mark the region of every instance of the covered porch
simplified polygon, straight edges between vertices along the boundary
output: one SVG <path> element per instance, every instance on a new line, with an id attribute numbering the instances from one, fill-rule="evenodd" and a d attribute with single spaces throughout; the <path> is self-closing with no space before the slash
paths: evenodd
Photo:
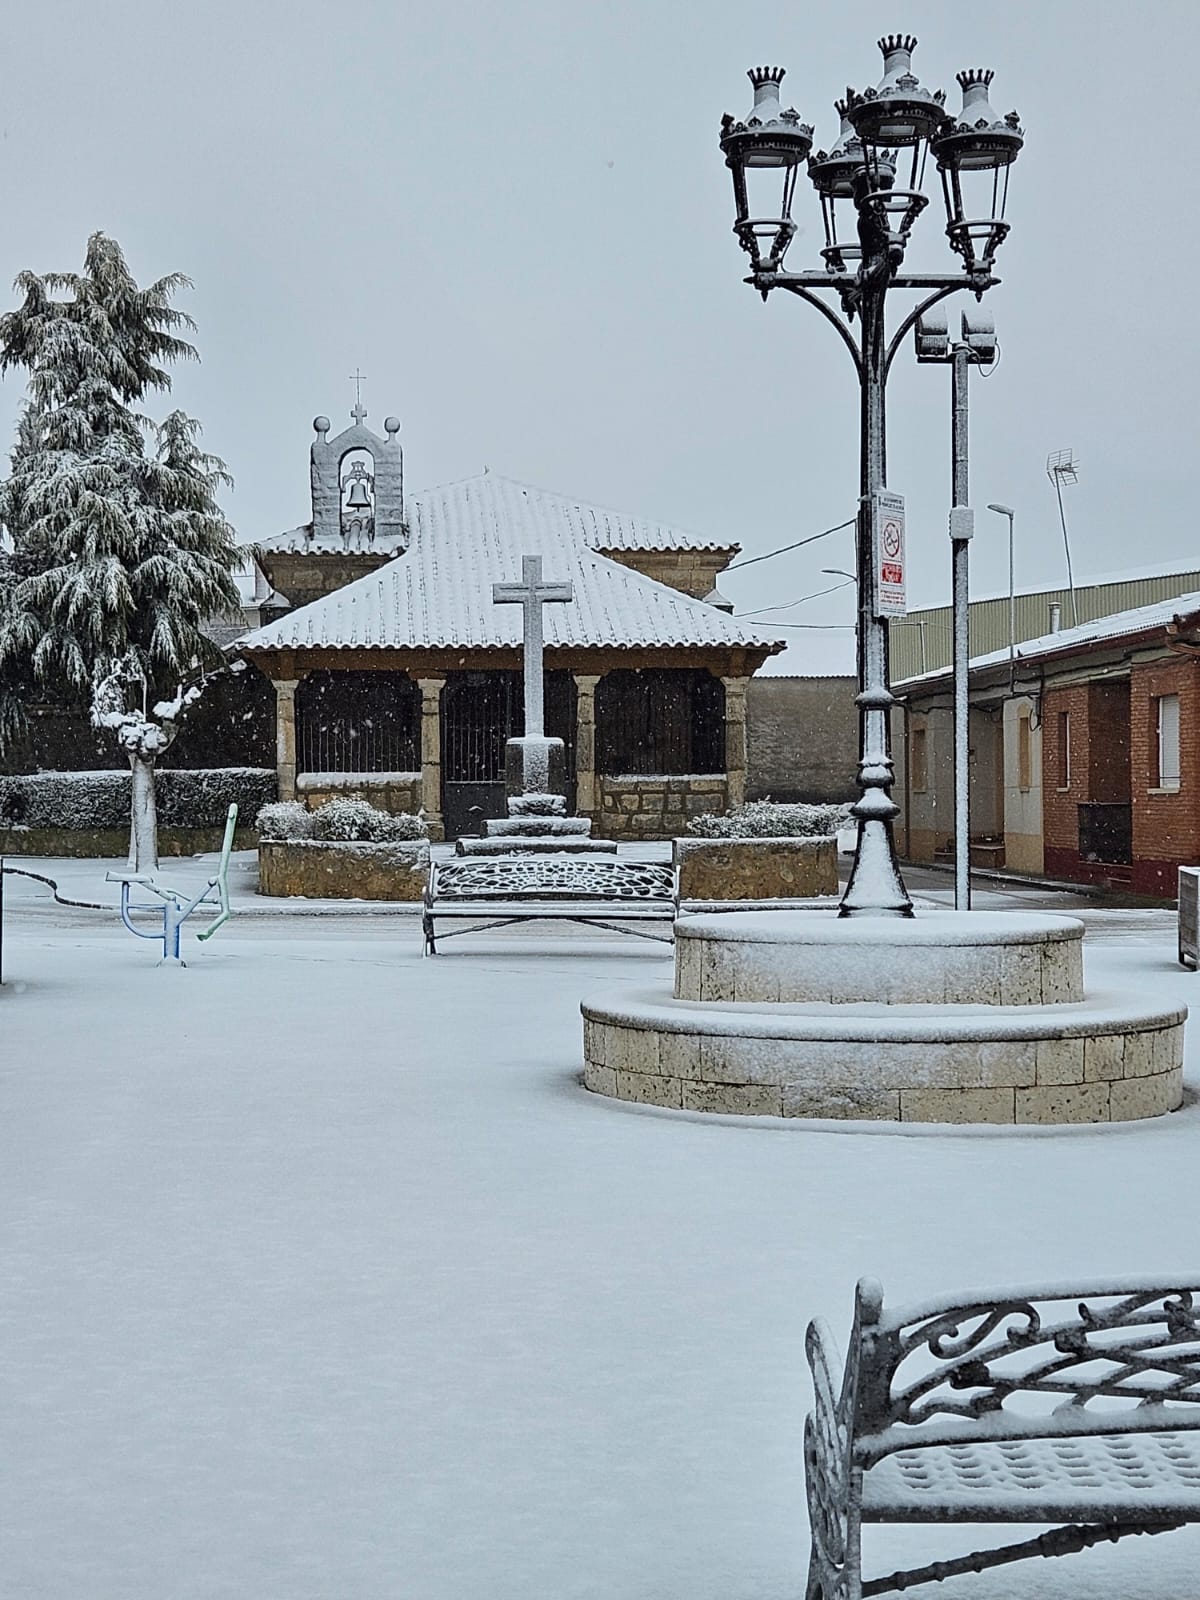
<path id="1" fill-rule="evenodd" d="M 280 797 L 317 805 L 334 794 L 357 794 L 390 811 L 425 811 L 433 839 L 476 832 L 483 820 L 504 815 L 504 751 L 506 740 L 523 732 L 521 656 L 517 650 L 433 652 L 301 650 L 257 653 L 251 658 L 275 690 L 276 764 Z M 546 731 L 565 743 L 568 806 L 592 820 L 596 835 L 621 839 L 662 839 L 681 832 L 689 816 L 739 806 L 746 795 L 746 686 L 761 653 L 741 651 L 546 651 Z"/>

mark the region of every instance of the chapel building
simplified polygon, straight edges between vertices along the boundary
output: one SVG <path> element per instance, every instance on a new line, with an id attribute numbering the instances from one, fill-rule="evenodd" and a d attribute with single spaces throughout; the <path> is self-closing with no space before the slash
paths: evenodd
<path id="1" fill-rule="evenodd" d="M 393 811 L 424 809 L 433 838 L 454 838 L 504 814 L 504 752 L 507 739 L 523 732 L 521 608 L 493 602 L 493 584 L 520 580 L 523 556 L 540 556 L 546 582 L 570 582 L 574 599 L 543 608 L 546 733 L 564 740 L 569 807 L 592 819 L 596 835 L 631 840 L 671 837 L 696 813 L 734 808 L 746 797 L 746 688 L 753 673 L 784 643 L 733 618 L 716 585 L 740 546 L 708 541 L 656 523 L 602 509 L 488 472 L 405 499 L 398 420 L 387 418 L 382 438 L 364 426 L 366 413 L 356 405 L 351 426 L 332 439 L 328 419 L 317 417 L 311 455 L 312 521 L 257 545 L 258 559 L 275 592 L 275 616 L 233 647 L 269 679 L 275 692 L 279 796 L 316 802 L 351 791 Z"/>

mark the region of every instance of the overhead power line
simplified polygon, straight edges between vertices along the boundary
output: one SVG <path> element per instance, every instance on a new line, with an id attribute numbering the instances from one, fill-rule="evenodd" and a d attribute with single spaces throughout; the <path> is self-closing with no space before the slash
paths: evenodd
<path id="1" fill-rule="evenodd" d="M 795 542 L 763 554 L 747 558 L 733 563 L 724 570 L 731 572 L 747 566 L 802 547 L 843 529 L 855 526 L 858 518 L 852 518 L 847 521 Z"/>

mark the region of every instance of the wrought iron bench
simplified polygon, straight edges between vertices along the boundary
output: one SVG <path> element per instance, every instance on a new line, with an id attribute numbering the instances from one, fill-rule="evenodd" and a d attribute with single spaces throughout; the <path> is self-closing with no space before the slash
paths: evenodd
<path id="1" fill-rule="evenodd" d="M 896 1311 L 885 1310 L 880 1286 L 866 1279 L 858 1285 L 851 1346 L 840 1387 L 836 1384 L 832 1342 L 823 1324 L 811 1324 L 806 1342 L 816 1401 L 805 1427 L 804 1445 L 812 1544 L 806 1600 L 857 1600 L 1030 1557 L 1061 1555 L 1137 1533 L 1158 1534 L 1200 1519 L 1200 1322 L 1196 1287 L 1135 1279 L 1070 1288 L 1061 1285 L 934 1301 Z M 864 1581 L 861 1568 L 862 1523 L 1061 1523 L 1039 1537 Z"/>
<path id="2" fill-rule="evenodd" d="M 548 919 L 573 922 L 642 937 L 669 940 L 677 909 L 677 883 L 671 866 L 593 856 L 528 854 L 512 856 L 466 857 L 449 862 L 432 861 L 424 899 L 422 921 L 425 955 L 437 955 L 436 922 L 467 919 L 476 925 L 442 934 L 443 938 L 466 932 L 481 932 L 521 922 Z M 635 923 L 668 923 L 666 935 L 646 931 Z"/>

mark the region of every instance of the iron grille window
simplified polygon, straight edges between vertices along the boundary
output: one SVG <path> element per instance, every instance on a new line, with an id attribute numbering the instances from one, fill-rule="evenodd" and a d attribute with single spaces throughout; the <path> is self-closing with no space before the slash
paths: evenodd
<path id="1" fill-rule="evenodd" d="M 298 772 L 307 773 L 413 772 L 420 768 L 420 692 L 415 682 L 402 672 L 315 672 L 302 679 L 296 694 Z"/>
<path id="2" fill-rule="evenodd" d="M 604 774 L 660 775 L 709 774 L 724 772 L 725 717 L 724 688 L 721 681 L 705 670 L 673 669 L 648 669 L 641 671 L 613 671 L 602 678 L 596 693 L 598 768 Z"/>

